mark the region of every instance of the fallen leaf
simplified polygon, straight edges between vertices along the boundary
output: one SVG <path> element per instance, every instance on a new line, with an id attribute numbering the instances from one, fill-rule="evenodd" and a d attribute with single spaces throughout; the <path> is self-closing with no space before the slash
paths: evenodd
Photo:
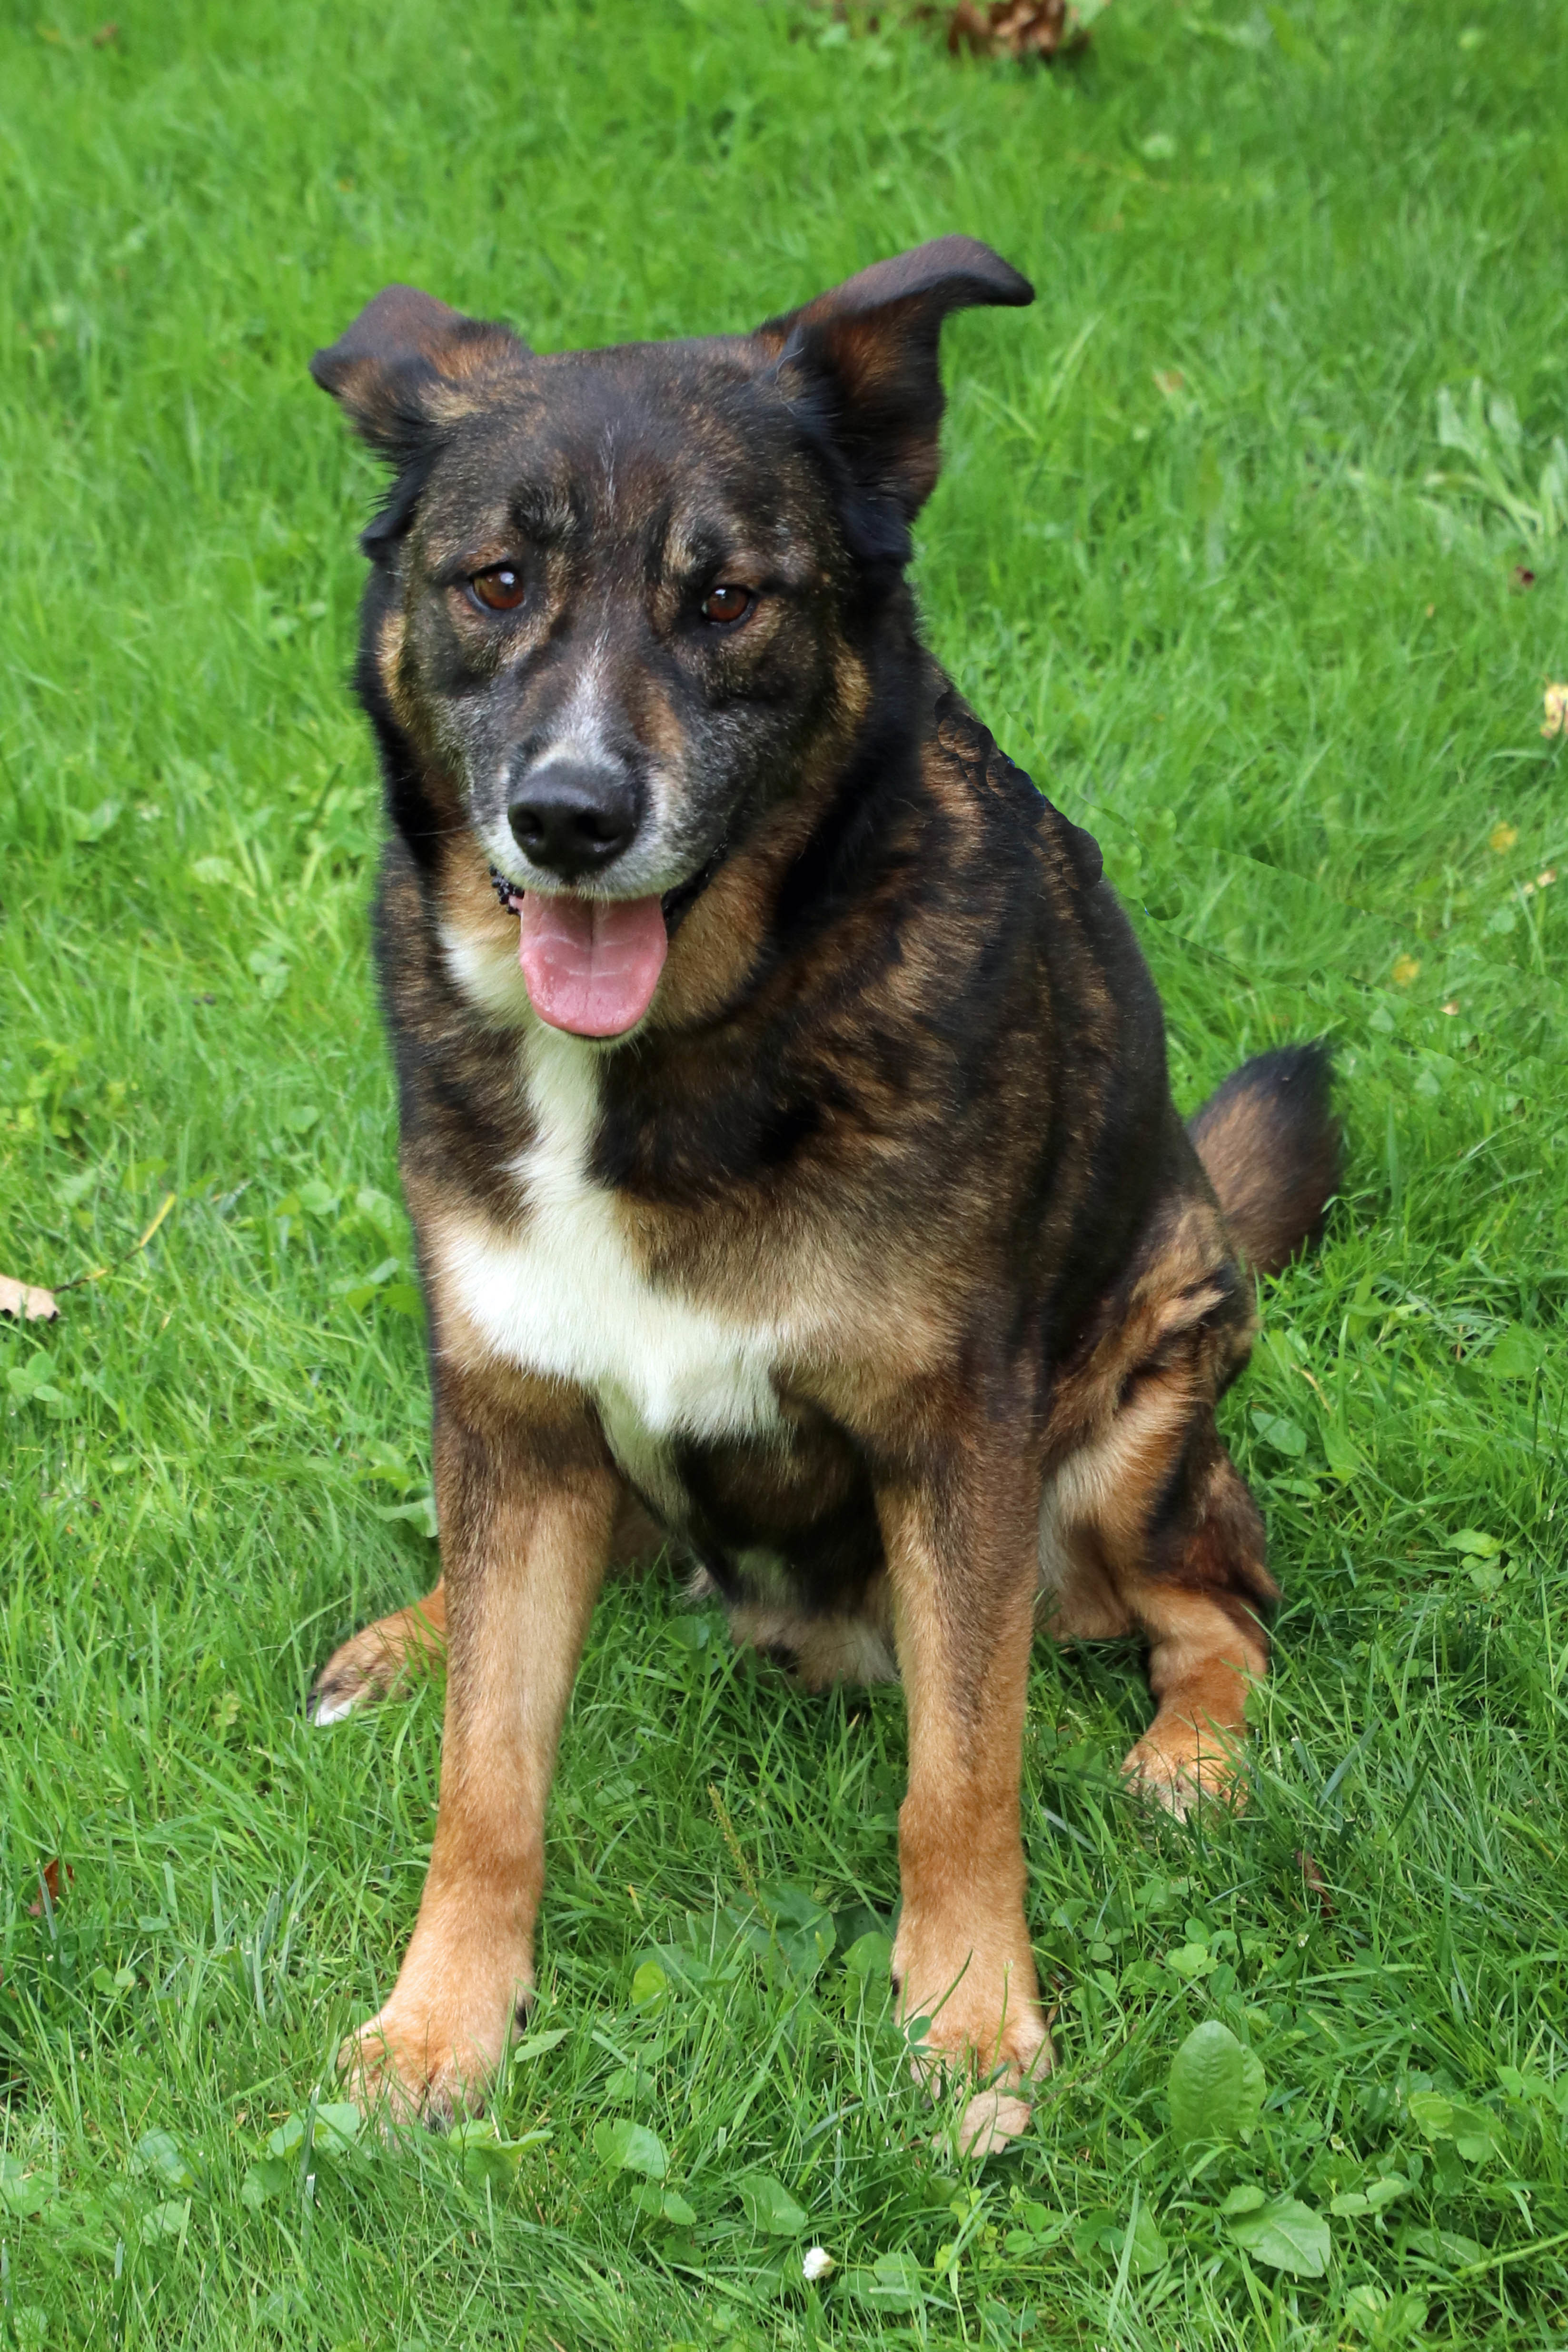
<path id="1" fill-rule="evenodd" d="M 1168 399 L 1175 398 L 1185 387 L 1185 376 L 1179 369 L 1154 370 L 1152 380 L 1163 396 Z"/>
<path id="2" fill-rule="evenodd" d="M 948 18 L 947 43 L 950 54 L 969 53 L 1022 59 L 1032 56 L 1047 59 L 1084 47 L 1089 37 L 1089 29 L 1071 0 L 990 0 L 990 5 L 977 5 L 977 0 L 961 0 Z"/>
<path id="3" fill-rule="evenodd" d="M 56 1295 L 38 1286 L 25 1286 L 9 1277 L 0 1276 L 0 1313 L 24 1317 L 28 1320 L 54 1320 L 59 1312 Z M 105 1265 L 89 1269 L 62 1285 L 62 1293 L 101 1279 L 147 1246 L 175 1205 L 178 1195 L 173 1192 L 166 1194 L 153 1218 L 136 1242 Z M 170 1318 L 166 1315 L 161 1328 L 165 1327 Z"/>
<path id="4" fill-rule="evenodd" d="M 1518 828 L 1504 822 L 1500 822 L 1493 829 L 1489 837 L 1489 845 L 1495 854 L 1504 855 L 1514 846 L 1518 839 Z"/>
<path id="5" fill-rule="evenodd" d="M 1511 577 L 1513 585 L 1517 591 L 1527 591 L 1535 584 L 1536 574 L 1533 571 L 1522 565 L 1515 566 Z"/>
<path id="6" fill-rule="evenodd" d="M 42 1287 L 25 1285 L 9 1276 L 0 1276 L 0 1313 L 29 1321 L 52 1320 L 58 1315 L 58 1302 L 52 1293 Z"/>
<path id="7" fill-rule="evenodd" d="M 1451 1000 L 1442 1004 L 1441 1011 L 1445 1015 L 1455 1016 L 1458 1014 L 1460 1008 L 1458 1000 Z"/>
<path id="8" fill-rule="evenodd" d="M 1553 682 L 1547 685 L 1544 694 L 1545 717 L 1540 731 L 1543 737 L 1550 739 L 1559 736 L 1568 736 L 1568 684 Z"/>
<path id="9" fill-rule="evenodd" d="M 1297 1852 L 1296 1859 L 1300 1869 L 1304 1885 L 1310 1895 L 1315 1898 L 1320 1915 L 1325 1918 L 1332 1918 L 1336 1910 L 1326 1882 L 1313 1854 L 1309 1849 L 1303 1848 Z"/>
<path id="10" fill-rule="evenodd" d="M 60 1883 L 61 1864 L 58 1857 L 52 1857 L 44 1866 L 40 1874 L 51 1908 L 58 1907 L 60 1898 Z M 39 1896 L 27 1906 L 28 1916 L 39 1917 L 44 1914 L 44 1894 L 40 1893 Z M 74 1882 L 74 1869 L 66 1864 L 65 1875 L 68 1885 Z"/>
<path id="11" fill-rule="evenodd" d="M 1420 961 L 1405 952 L 1396 959 L 1392 968 L 1391 977 L 1394 984 L 1401 987 L 1409 986 L 1419 974 L 1421 968 Z"/>

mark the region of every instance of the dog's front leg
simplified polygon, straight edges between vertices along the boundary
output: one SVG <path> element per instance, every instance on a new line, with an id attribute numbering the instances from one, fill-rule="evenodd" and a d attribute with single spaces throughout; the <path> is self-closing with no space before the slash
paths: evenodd
<path id="1" fill-rule="evenodd" d="M 910 1777 L 899 1823 L 902 1910 L 892 1962 L 903 2017 L 927 2017 L 926 2064 L 972 2072 L 1013 2092 L 1052 2063 L 1024 1913 L 1026 1874 L 1018 1804 L 1037 1546 L 1037 1484 L 989 1431 L 984 1439 L 931 1454 L 918 1478 L 889 1484 L 878 1496 L 894 1605 L 897 1648 L 909 1712 Z M 972 2109 L 963 2136 L 994 2143 L 1027 2120 L 1024 2103 L 991 2092 L 984 2120 Z"/>
<path id="2" fill-rule="evenodd" d="M 345 2046 L 342 2061 L 363 2104 L 385 2099 L 395 2112 L 441 2120 L 481 2101 L 532 1978 L 532 1937 L 542 1877 L 544 1811 L 562 1720 L 596 1593 L 605 1570 L 621 1485 L 585 1409 L 563 1409 L 559 1391 L 510 1398 L 504 1412 L 479 1386 L 448 1377 L 440 1381 L 436 1423 L 436 1485 L 446 1585 L 448 1672 L 437 1825 L 417 1922 L 394 1990 L 379 2013 Z"/>

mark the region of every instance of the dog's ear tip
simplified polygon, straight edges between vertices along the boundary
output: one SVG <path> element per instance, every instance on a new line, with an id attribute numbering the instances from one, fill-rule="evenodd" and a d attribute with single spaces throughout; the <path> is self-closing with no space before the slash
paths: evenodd
<path id="1" fill-rule="evenodd" d="M 309 375 L 319 389 L 335 397 L 342 385 L 342 365 L 337 346 L 322 346 L 312 353 L 307 364 Z"/>
<path id="2" fill-rule="evenodd" d="M 991 246 L 966 234 L 953 234 L 931 242 L 910 257 L 910 261 L 922 261 L 928 277 L 966 279 L 977 289 L 980 301 L 1007 307 L 1025 307 L 1036 300 L 1036 286 Z"/>
<path id="3" fill-rule="evenodd" d="M 354 318 L 334 343 L 316 351 L 307 364 L 313 382 L 340 403 L 354 429 L 384 454 L 400 459 L 421 427 L 476 380 L 512 367 L 528 350 L 509 326 L 470 317 L 412 286 L 396 282 L 384 287 Z"/>
<path id="4" fill-rule="evenodd" d="M 337 392 L 349 369 L 359 360 L 391 357 L 401 351 L 424 354 L 461 320 L 461 315 L 438 299 L 409 285 L 395 281 L 383 288 L 356 315 L 334 342 L 315 352 L 309 364 L 313 380 L 325 390 Z"/>
<path id="5" fill-rule="evenodd" d="M 1036 299 L 1033 284 L 990 246 L 966 234 L 952 233 L 870 266 L 806 307 L 806 319 L 852 316 L 913 300 L 932 305 L 939 318 L 956 309 L 975 306 L 1025 307 Z"/>

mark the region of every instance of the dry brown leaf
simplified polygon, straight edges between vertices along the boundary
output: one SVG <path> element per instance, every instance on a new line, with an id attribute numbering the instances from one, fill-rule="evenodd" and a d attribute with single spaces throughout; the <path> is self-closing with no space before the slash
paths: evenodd
<path id="1" fill-rule="evenodd" d="M 1089 35 L 1068 0 L 989 0 L 989 5 L 977 5 L 977 0 L 961 0 L 948 18 L 947 47 L 953 56 L 961 51 L 1020 59 L 1032 57 L 1047 58 L 1084 45 Z"/>
<path id="2" fill-rule="evenodd" d="M 1315 1898 L 1318 1910 L 1322 1917 L 1331 1919 L 1335 1914 L 1335 1906 L 1326 1881 L 1314 1856 L 1308 1848 L 1298 1850 L 1296 1859 L 1300 1869 L 1304 1886 L 1310 1895 Z"/>
<path id="3" fill-rule="evenodd" d="M 47 1892 L 51 1907 L 58 1906 L 60 1899 L 61 1864 L 58 1857 L 53 1857 L 44 1865 L 41 1874 L 43 1887 Z M 39 1896 L 27 1906 L 28 1915 L 35 1917 L 41 1916 L 44 1909 L 44 1895 L 41 1892 Z M 68 1885 L 74 1881 L 74 1870 L 68 1865 L 65 1865 L 65 1877 Z"/>
<path id="4" fill-rule="evenodd" d="M 52 1320 L 58 1315 L 58 1302 L 52 1293 L 43 1287 L 25 1285 L 11 1277 L 0 1274 L 0 1313 L 27 1321 Z"/>
<path id="5" fill-rule="evenodd" d="M 30 1321 L 54 1320 L 59 1313 L 58 1296 L 40 1286 L 24 1285 L 10 1277 L 0 1276 L 0 1312 Z M 165 1196 L 153 1218 L 136 1242 L 108 1263 L 78 1275 L 61 1285 L 61 1295 L 102 1279 L 149 1245 L 176 1203 L 178 1193 L 172 1192 Z M 163 1327 L 170 1318 L 164 1316 Z"/>

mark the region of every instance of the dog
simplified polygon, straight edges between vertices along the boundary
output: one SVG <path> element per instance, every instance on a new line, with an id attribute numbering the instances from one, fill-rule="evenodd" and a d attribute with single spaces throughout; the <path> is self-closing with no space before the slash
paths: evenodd
<path id="1" fill-rule="evenodd" d="M 400 1101 L 401 1169 L 427 1309 L 442 1581 L 423 1602 L 348 1642 L 315 1685 L 316 1722 L 392 1688 L 412 1657 L 442 1646 L 448 1660 L 438 1821 L 417 1921 L 391 1997 L 342 2054 L 358 2097 L 439 2122 L 482 2102 L 530 1994 L 548 1783 L 595 1593 L 612 1559 L 666 1542 L 690 1557 L 733 1629 L 816 1689 L 847 1678 L 901 1677 L 910 1735 L 892 1975 L 902 2016 L 927 2018 L 921 2065 L 991 2085 L 993 2141 L 1027 2118 L 1026 2090 L 1053 2060 L 1026 1923 L 1019 1783 L 1032 1638 L 1143 1637 L 1156 1714 L 1124 1769 L 1174 1812 L 1229 1784 L 1275 1599 L 1258 1511 L 1217 1433 L 1214 1405 L 1250 1353 L 1257 1274 L 1279 1270 L 1320 1228 L 1340 1167 L 1325 1052 L 1303 1045 L 1248 1061 L 1185 1129 L 1171 1100 L 1159 996 L 1096 848 L 1003 753 L 921 642 L 907 574 L 913 522 L 938 478 L 942 321 L 963 307 L 1029 303 L 1030 284 L 983 243 L 952 235 L 877 265 L 750 333 L 540 356 L 510 331 L 392 286 L 310 367 L 394 477 L 372 526 L 356 688 L 378 741 L 389 825 L 374 921 Z"/>

